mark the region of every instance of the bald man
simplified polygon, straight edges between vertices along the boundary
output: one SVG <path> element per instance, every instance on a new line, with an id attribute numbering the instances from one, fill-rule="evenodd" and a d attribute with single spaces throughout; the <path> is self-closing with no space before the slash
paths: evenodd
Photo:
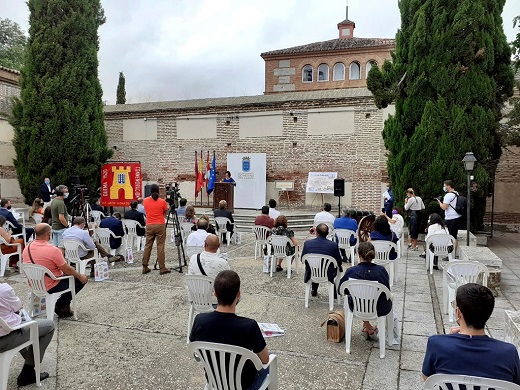
<path id="1" fill-rule="evenodd" d="M 75 279 L 75 288 L 76 294 L 80 291 L 87 282 L 87 277 L 79 273 L 65 261 L 62 251 L 60 249 L 49 243 L 52 233 L 51 226 L 45 223 L 36 224 L 35 231 L 35 240 L 28 245 L 24 250 L 22 256 L 24 264 L 37 264 L 46 267 L 51 273 L 57 277 L 65 275 L 72 275 Z M 74 316 L 70 308 L 70 303 L 72 299 L 72 293 L 68 292 L 60 296 L 56 303 L 55 312 L 60 318 L 64 318 Z M 46 292 L 53 293 L 65 290 L 69 288 L 69 280 L 65 280 L 57 281 L 50 278 L 45 278 Z"/>
<path id="2" fill-rule="evenodd" d="M 206 238 L 204 244 L 204 250 L 202 253 L 193 255 L 190 260 L 188 270 L 188 275 L 203 275 L 215 278 L 218 273 L 224 270 L 229 270 L 230 268 L 227 259 L 219 252 L 220 244 L 218 236 L 210 233 Z"/>

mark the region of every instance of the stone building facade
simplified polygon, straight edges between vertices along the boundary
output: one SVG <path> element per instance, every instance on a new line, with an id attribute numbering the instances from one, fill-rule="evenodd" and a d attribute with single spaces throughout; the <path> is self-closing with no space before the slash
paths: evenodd
<path id="1" fill-rule="evenodd" d="M 181 183 L 181 194 L 194 201 L 194 151 L 216 151 L 219 180 L 226 169 L 226 153 L 267 153 L 267 198 L 279 198 L 274 188 L 274 180 L 295 180 L 295 189 L 290 195 L 291 206 L 308 204 L 317 207 L 322 203 L 321 197 L 306 194 L 305 188 L 309 171 L 335 172 L 346 181 L 346 194 L 341 204 L 374 211 L 381 207 L 381 185 L 387 173 L 381 132 L 386 112 L 375 107 L 370 93 L 365 87 L 311 92 L 302 92 L 244 97 L 208 99 L 109 106 L 105 106 L 105 123 L 110 146 L 115 150 L 113 161 L 141 161 L 144 179 L 165 183 L 176 181 Z M 328 194 L 323 200 L 337 203 L 337 199 Z"/>

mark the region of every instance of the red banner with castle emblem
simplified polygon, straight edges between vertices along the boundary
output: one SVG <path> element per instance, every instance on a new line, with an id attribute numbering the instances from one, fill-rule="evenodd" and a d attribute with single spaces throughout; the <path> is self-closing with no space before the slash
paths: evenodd
<path id="1" fill-rule="evenodd" d="M 131 201 L 142 197 L 142 183 L 141 166 L 140 162 L 114 162 L 103 165 L 101 173 L 101 206 L 129 207 Z"/>

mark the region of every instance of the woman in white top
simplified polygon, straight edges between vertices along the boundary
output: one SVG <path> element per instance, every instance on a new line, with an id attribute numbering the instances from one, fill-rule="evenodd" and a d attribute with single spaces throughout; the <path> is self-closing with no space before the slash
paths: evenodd
<path id="1" fill-rule="evenodd" d="M 387 219 L 390 224 L 391 230 L 395 232 L 398 236 L 399 237 L 401 237 L 402 231 L 404 227 L 404 218 L 402 217 L 403 211 L 403 209 L 399 206 L 395 206 L 392 210 L 392 218 L 388 217 L 384 212 L 380 215 L 385 215 Z"/>
<path id="2" fill-rule="evenodd" d="M 418 251 L 417 242 L 420 222 L 419 217 L 419 212 L 425 208 L 422 199 L 418 196 L 416 196 L 412 188 L 407 188 L 407 196 L 405 199 L 405 210 L 408 211 L 409 219 L 409 230 L 410 242 L 409 246 L 410 250 L 414 251 Z"/>
<path id="3" fill-rule="evenodd" d="M 449 231 L 440 215 L 436 213 L 431 213 L 428 220 L 427 234 L 425 239 L 427 239 L 431 236 L 435 234 L 449 234 Z M 436 255 L 434 258 L 434 269 L 438 269 L 438 260 Z M 423 252 L 420 256 L 424 258 L 426 257 L 426 252 Z"/>

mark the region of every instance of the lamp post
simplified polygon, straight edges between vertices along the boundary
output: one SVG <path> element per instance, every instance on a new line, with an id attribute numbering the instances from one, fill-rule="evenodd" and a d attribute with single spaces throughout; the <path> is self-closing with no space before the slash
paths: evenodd
<path id="1" fill-rule="evenodd" d="M 466 225 L 467 229 L 467 239 L 466 245 L 469 246 L 470 236 L 470 193 L 471 181 L 472 177 L 471 175 L 474 169 L 475 164 L 477 160 L 472 152 L 467 152 L 464 157 L 462 161 L 464 165 L 465 170 L 467 174 L 467 221 Z"/>

